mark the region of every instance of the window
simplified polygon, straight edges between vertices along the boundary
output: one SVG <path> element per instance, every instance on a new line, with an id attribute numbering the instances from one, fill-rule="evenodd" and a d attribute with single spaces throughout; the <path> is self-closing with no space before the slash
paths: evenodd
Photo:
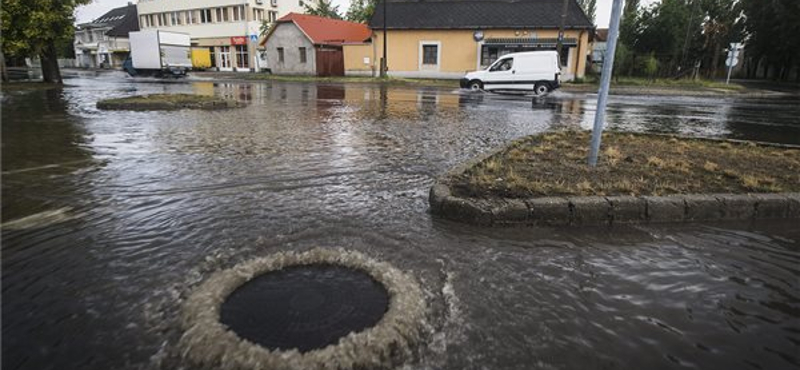
<path id="1" fill-rule="evenodd" d="M 304 3 L 303 0 L 299 0 L 298 4 L 299 4 L 300 7 L 304 7 Z"/>
<path id="2" fill-rule="evenodd" d="M 162 26 L 169 26 L 167 13 L 160 13 L 159 16 L 159 25 Z"/>
<path id="3" fill-rule="evenodd" d="M 300 63 L 305 63 L 307 62 L 307 58 L 306 49 L 305 47 L 300 47 L 299 50 L 299 57 Z"/>
<path id="4" fill-rule="evenodd" d="M 562 67 L 564 67 L 568 66 L 569 52 L 570 48 L 566 47 L 564 47 L 560 56 L 560 63 Z"/>
<path id="5" fill-rule="evenodd" d="M 188 10 L 190 11 L 186 11 L 186 24 L 195 24 L 196 22 L 195 11 L 193 10 Z"/>
<path id="6" fill-rule="evenodd" d="M 268 14 L 268 20 L 270 23 L 274 23 L 277 19 L 277 11 L 269 11 Z"/>
<path id="7" fill-rule="evenodd" d="M 90 43 L 93 42 L 93 33 L 90 29 L 89 31 L 86 31 L 87 38 L 88 40 L 86 41 Z"/>
<path id="8" fill-rule="evenodd" d="M 143 15 L 144 16 L 140 16 L 140 23 L 141 27 L 145 28 L 149 26 L 146 21 L 147 21 L 147 17 Z"/>
<path id="9" fill-rule="evenodd" d="M 200 23 L 211 23 L 212 21 L 212 14 L 211 9 L 201 9 L 200 12 Z"/>
<path id="10" fill-rule="evenodd" d="M 491 67 L 490 72 L 505 71 L 511 70 L 511 69 L 513 65 L 513 58 L 508 57 L 510 58 L 502 59 L 500 60 Z"/>
<path id="11" fill-rule="evenodd" d="M 279 63 L 283 63 L 284 61 L 284 48 L 280 47 L 277 48 L 278 57 L 278 61 Z"/>
<path id="12" fill-rule="evenodd" d="M 156 25 L 156 15 L 154 14 L 150 14 L 147 16 L 149 20 L 148 24 L 149 23 L 151 27 L 155 27 Z"/>
<path id="13" fill-rule="evenodd" d="M 235 45 L 236 60 L 236 64 L 237 68 L 249 68 L 247 45 Z"/>
<path id="14" fill-rule="evenodd" d="M 278 4 L 277 0 L 271 0 L 271 4 L 273 7 L 277 7 L 278 5 Z"/>
<path id="15" fill-rule="evenodd" d="M 181 13 L 179 12 L 173 12 L 169 15 L 171 15 L 171 25 L 175 26 L 176 25 L 180 25 L 182 24 Z"/>
<path id="16" fill-rule="evenodd" d="M 221 8 L 216 8 L 216 22 L 228 22 L 229 20 L 229 15 L 228 8 L 226 7 L 219 7 Z"/>
<path id="17" fill-rule="evenodd" d="M 438 65 L 438 45 L 429 44 L 421 46 L 423 50 L 423 54 L 422 65 Z"/>
<path id="18" fill-rule="evenodd" d="M 253 8 L 253 19 L 257 21 L 263 21 L 264 19 L 264 10 L 262 9 Z"/>
<path id="19" fill-rule="evenodd" d="M 232 8 L 233 12 L 233 21 L 241 21 L 245 19 L 245 13 L 244 6 L 236 6 Z"/>

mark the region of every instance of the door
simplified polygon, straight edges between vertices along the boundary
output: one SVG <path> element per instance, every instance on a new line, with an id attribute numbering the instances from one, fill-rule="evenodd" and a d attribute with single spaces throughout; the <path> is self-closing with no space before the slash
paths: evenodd
<path id="1" fill-rule="evenodd" d="M 220 47 L 219 60 L 219 69 L 222 71 L 232 71 L 231 48 L 227 46 Z"/>
<path id="2" fill-rule="evenodd" d="M 340 49 L 323 49 L 321 48 L 316 50 L 316 67 L 317 75 L 322 77 L 331 76 L 344 76 L 344 62 L 343 51 Z"/>
<path id="3" fill-rule="evenodd" d="M 499 59 L 490 67 L 485 81 L 483 82 L 485 90 L 500 90 L 513 89 L 515 77 L 514 60 L 513 56 Z"/>

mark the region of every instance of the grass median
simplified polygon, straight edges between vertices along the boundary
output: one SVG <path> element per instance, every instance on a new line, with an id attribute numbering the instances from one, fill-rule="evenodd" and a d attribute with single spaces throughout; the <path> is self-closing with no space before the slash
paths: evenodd
<path id="1" fill-rule="evenodd" d="M 541 196 L 587 195 L 659 195 L 713 193 L 772 193 L 800 191 L 800 149 L 739 142 L 680 138 L 662 135 L 631 134 L 611 132 L 604 133 L 599 163 L 595 169 L 587 166 L 590 132 L 567 131 L 533 136 L 518 140 L 499 152 L 468 169 L 462 174 L 450 179 L 452 192 L 457 196 L 479 198 L 525 198 Z"/>
<path id="2" fill-rule="evenodd" d="M 113 110 L 168 110 L 191 109 L 223 109 L 236 107 L 240 105 L 238 102 L 213 96 L 190 94 L 153 94 L 101 100 L 97 104 L 98 109 Z"/>

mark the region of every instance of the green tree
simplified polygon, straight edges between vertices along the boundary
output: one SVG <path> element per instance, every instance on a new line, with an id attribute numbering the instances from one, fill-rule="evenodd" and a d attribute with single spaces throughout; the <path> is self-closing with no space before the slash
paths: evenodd
<path id="1" fill-rule="evenodd" d="M 650 53 L 654 53 L 659 62 L 670 73 L 677 71 L 683 62 L 685 50 L 695 50 L 699 38 L 702 33 L 703 17 L 693 14 L 694 8 L 689 0 L 661 0 L 663 1 L 645 10 L 640 14 L 638 34 L 633 47 L 635 54 L 644 55 Z"/>
<path id="2" fill-rule="evenodd" d="M 597 0 L 577 0 L 578 3 L 593 25 L 596 23 L 596 12 Z"/>
<path id="3" fill-rule="evenodd" d="M 74 11 L 77 6 L 87 4 L 92 0 L 4 0 L 0 9 L 0 18 L 2 22 L 2 50 L 4 55 L 18 57 L 40 57 L 44 82 L 57 83 L 63 83 L 57 61 L 58 53 L 58 45 L 72 41 L 74 33 Z"/>
<path id="4" fill-rule="evenodd" d="M 307 14 L 319 16 L 328 18 L 337 19 L 343 19 L 339 12 L 338 6 L 333 6 L 331 2 L 332 1 L 320 0 L 316 7 L 314 7 L 307 3 L 304 4 L 305 11 Z"/>
<path id="5" fill-rule="evenodd" d="M 640 16 L 640 9 L 639 0 L 627 0 L 624 5 L 620 28 L 619 42 L 630 48 L 636 43 L 636 40 L 640 32 L 639 26 Z"/>
<path id="6" fill-rule="evenodd" d="M 344 19 L 354 22 L 364 23 L 368 23 L 374 13 L 377 4 L 377 0 L 351 0 L 350 5 Z"/>
<path id="7" fill-rule="evenodd" d="M 742 0 L 742 9 L 745 15 L 744 24 L 747 39 L 745 43 L 746 56 L 751 60 L 751 67 L 748 73 L 750 77 L 755 77 L 755 71 L 759 65 L 763 67 L 764 74 L 760 77 L 781 80 L 788 80 L 793 68 L 800 81 L 800 1 L 794 0 Z"/>

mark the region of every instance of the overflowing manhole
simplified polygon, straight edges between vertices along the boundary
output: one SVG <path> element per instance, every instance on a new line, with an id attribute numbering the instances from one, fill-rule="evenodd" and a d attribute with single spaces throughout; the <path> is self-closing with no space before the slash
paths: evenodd
<path id="1" fill-rule="evenodd" d="M 389 298 L 387 290 L 365 272 L 344 267 L 329 265 L 309 265 L 292 267 L 258 276 L 233 292 L 222 305 L 221 322 L 243 338 L 267 348 L 284 350 L 296 348 L 301 352 L 321 348 L 334 343 L 351 332 L 357 332 L 375 325 L 381 319 L 388 308 Z"/>
<path id="2" fill-rule="evenodd" d="M 425 303 L 421 289 L 413 278 L 385 262 L 378 262 L 359 253 L 340 249 L 315 249 L 302 253 L 286 252 L 245 262 L 230 269 L 218 271 L 191 293 L 184 305 L 183 323 L 186 330 L 180 342 L 181 354 L 195 363 L 212 368 L 233 369 L 260 369 L 283 368 L 323 369 L 381 368 L 393 366 L 411 355 L 413 346 L 419 341 L 425 322 Z"/>

